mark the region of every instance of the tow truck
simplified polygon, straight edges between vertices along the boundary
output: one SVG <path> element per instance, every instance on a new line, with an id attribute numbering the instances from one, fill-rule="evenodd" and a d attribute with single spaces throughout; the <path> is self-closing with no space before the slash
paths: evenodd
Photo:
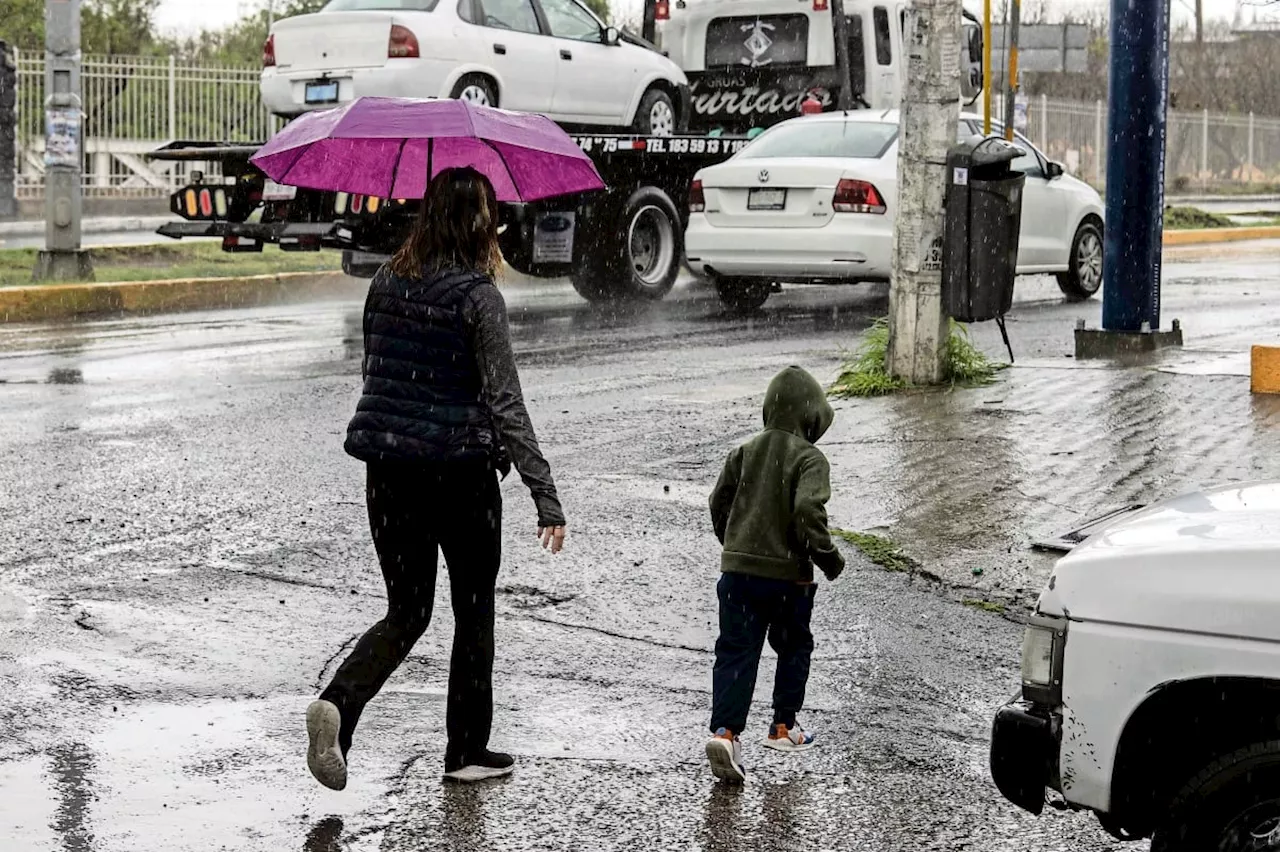
<path id="1" fill-rule="evenodd" d="M 735 154 L 751 141 L 748 135 L 721 135 L 724 129 L 716 127 L 696 136 L 576 135 L 572 137 L 596 165 L 608 188 L 604 191 L 532 204 L 503 204 L 501 248 L 508 264 L 522 274 L 537 277 L 568 277 L 578 294 L 592 302 L 631 299 L 660 300 L 671 290 L 682 267 L 688 193 L 695 173 Z M 201 170 L 190 170 L 190 183 L 171 195 L 170 209 L 180 220 L 164 224 L 157 233 L 173 238 L 220 238 L 227 252 L 260 252 L 269 243 L 285 251 L 341 250 L 344 273 L 367 278 L 400 246 L 420 203 L 420 199 L 387 199 L 278 186 L 249 161 L 260 145 L 188 141 L 171 143 L 151 153 L 152 159 L 218 164 L 219 176 L 206 178 Z M 669 0 L 645 0 L 644 35 L 652 43 L 657 22 L 670 14 Z M 851 75 L 846 64 L 849 51 L 835 51 L 838 73 L 854 87 L 868 76 L 864 67 Z M 815 11 L 827 13 L 830 29 L 855 13 L 847 10 L 831 16 L 827 0 L 811 0 Z M 882 13 L 867 0 L 848 0 L 871 20 Z M 967 40 L 962 50 L 980 57 L 980 50 Z M 894 15 L 889 25 L 900 26 L 902 18 Z M 873 26 L 864 31 L 873 39 Z"/>

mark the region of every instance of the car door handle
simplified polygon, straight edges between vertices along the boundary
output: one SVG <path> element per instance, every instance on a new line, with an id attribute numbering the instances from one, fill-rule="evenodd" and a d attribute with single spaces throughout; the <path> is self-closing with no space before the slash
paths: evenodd
<path id="1" fill-rule="evenodd" d="M 571 51 L 562 49 L 560 52 L 560 57 L 564 60 L 571 61 L 573 57 Z"/>
<path id="2" fill-rule="evenodd" d="M 493 50 L 495 54 L 502 55 L 506 55 L 507 49 L 505 45 L 495 43 L 493 46 Z"/>

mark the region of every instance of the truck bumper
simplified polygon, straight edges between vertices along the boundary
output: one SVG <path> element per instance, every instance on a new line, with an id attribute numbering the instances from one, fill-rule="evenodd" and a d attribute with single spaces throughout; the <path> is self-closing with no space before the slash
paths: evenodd
<path id="1" fill-rule="evenodd" d="M 1045 801 L 1045 789 L 1053 782 L 1059 749 L 1060 721 L 1047 710 L 1020 699 L 1015 699 L 999 709 L 994 719 L 990 755 L 990 769 L 997 788 L 1012 803 L 1034 814 L 1041 814 Z"/>

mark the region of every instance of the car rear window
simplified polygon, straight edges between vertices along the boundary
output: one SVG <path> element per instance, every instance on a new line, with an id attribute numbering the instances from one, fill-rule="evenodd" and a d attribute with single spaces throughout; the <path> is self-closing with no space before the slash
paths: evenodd
<path id="1" fill-rule="evenodd" d="M 439 0 L 330 0 L 321 10 L 322 12 L 339 11 L 375 11 L 380 10 L 399 11 L 433 11 Z"/>
<path id="2" fill-rule="evenodd" d="M 778 126 L 762 135 L 744 149 L 738 156 L 745 159 L 792 157 L 799 158 L 879 158 L 892 143 L 898 132 L 898 125 L 879 122 L 800 120 Z"/>
<path id="3" fill-rule="evenodd" d="M 754 69 L 782 65 L 805 65 L 808 60 L 809 19 L 803 14 L 722 17 L 714 19 L 707 25 L 705 47 L 705 64 L 707 68 L 729 67 Z"/>

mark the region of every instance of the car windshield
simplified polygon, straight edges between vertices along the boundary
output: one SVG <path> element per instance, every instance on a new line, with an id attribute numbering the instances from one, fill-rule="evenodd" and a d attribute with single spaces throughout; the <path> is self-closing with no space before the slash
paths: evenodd
<path id="1" fill-rule="evenodd" d="M 439 0 L 331 0 L 320 10 L 324 12 L 335 11 L 369 11 L 380 10 L 433 11 Z"/>
<path id="2" fill-rule="evenodd" d="M 738 155 L 741 159 L 781 158 L 879 158 L 892 143 L 898 132 L 898 124 L 863 121 L 815 121 L 803 119 L 779 126 L 761 135 Z"/>

